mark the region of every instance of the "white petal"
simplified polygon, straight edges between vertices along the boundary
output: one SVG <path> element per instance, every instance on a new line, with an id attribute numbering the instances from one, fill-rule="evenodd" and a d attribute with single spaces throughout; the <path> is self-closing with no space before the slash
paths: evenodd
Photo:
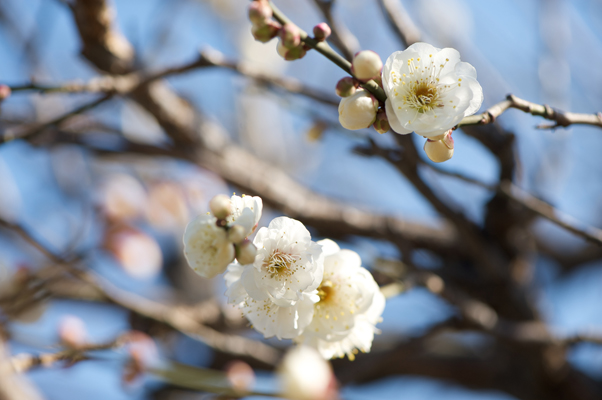
<path id="1" fill-rule="evenodd" d="M 233 261 L 234 257 L 234 248 L 232 244 L 227 241 L 227 236 L 225 230 L 215 225 L 216 218 L 209 215 L 200 215 L 188 224 L 185 231 L 183 239 L 184 245 L 184 254 L 190 267 L 199 275 L 206 278 L 211 278 L 225 271 L 229 263 Z"/>
<path id="2" fill-rule="evenodd" d="M 388 97 L 385 103 L 385 109 L 388 120 L 391 127 L 396 133 L 401 134 L 408 134 L 413 131 L 407 129 L 402 126 L 393 109 L 392 102 Z"/>

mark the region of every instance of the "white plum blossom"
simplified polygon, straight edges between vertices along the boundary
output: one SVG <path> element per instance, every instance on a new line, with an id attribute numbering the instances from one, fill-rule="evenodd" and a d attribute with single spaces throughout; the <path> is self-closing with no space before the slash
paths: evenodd
<path id="1" fill-rule="evenodd" d="M 459 52 L 451 48 L 440 49 L 426 43 L 415 43 L 405 50 L 393 53 L 387 60 L 382 72 L 382 82 L 387 98 L 385 105 L 387 115 L 391 128 L 399 134 L 407 134 L 413 131 L 425 137 L 436 137 L 458 124 L 465 117 L 477 112 L 483 101 L 482 88 L 478 82 L 475 68 L 469 63 L 461 62 Z"/>
<path id="2" fill-rule="evenodd" d="M 192 221 L 186 227 L 183 239 L 184 245 L 184 255 L 189 265 L 196 273 L 205 278 L 211 278 L 225 271 L 229 263 L 233 261 L 235 254 L 234 246 L 227 238 L 226 230 L 216 225 L 217 218 L 211 215 L 200 215 Z"/>
<path id="3" fill-rule="evenodd" d="M 358 350 L 364 352 L 369 352 L 376 330 L 375 326 L 379 321 L 385 305 L 385 299 L 378 286 L 369 272 L 361 266 L 361 260 L 358 254 L 349 250 L 342 250 L 332 241 L 327 239 L 317 243 L 323 246 L 325 255 L 323 280 L 318 289 L 319 300 L 314 306 L 314 315 L 311 323 L 295 341 L 316 348 L 324 358 L 342 357 L 346 355 L 353 360 Z"/>
<path id="4" fill-rule="evenodd" d="M 314 305 L 318 298 L 315 290 L 309 293 L 302 293 L 300 300 L 296 301 L 294 305 L 285 307 L 278 306 L 269 299 L 257 300 L 249 296 L 241 279 L 246 267 L 252 266 L 252 264 L 245 267 L 236 262 L 229 265 L 225 277 L 228 288 L 226 294 L 231 304 L 236 304 L 252 324 L 255 329 L 262 333 L 267 338 L 275 336 L 279 339 L 291 339 L 297 337 L 312 320 Z"/>
<path id="5" fill-rule="evenodd" d="M 253 243 L 258 248 L 254 263 L 246 265 L 234 263 L 229 266 L 225 277 L 228 287 L 226 294 L 230 302 L 238 305 L 257 330 L 263 333 L 265 337 L 292 338 L 298 336 L 311 321 L 314 309 L 313 305 L 318 299 L 316 290 L 323 278 L 323 259 L 321 246 L 312 241 L 309 233 L 301 222 L 285 217 L 274 218 L 267 228 L 261 228 L 257 233 Z"/>
<path id="6" fill-rule="evenodd" d="M 254 263 L 246 266 L 241 278 L 248 294 L 256 300 L 270 300 L 277 305 L 285 307 L 294 305 L 296 301 L 301 300 L 303 293 L 315 291 L 323 278 L 323 260 L 321 246 L 311 240 L 310 234 L 301 222 L 287 217 L 278 217 L 271 221 L 267 228 L 263 227 L 257 233 L 253 243 L 257 248 L 257 255 Z"/>
<path id="7" fill-rule="evenodd" d="M 338 108 L 340 124 L 345 128 L 351 130 L 356 130 L 366 128 L 373 124 L 375 120 L 379 105 L 378 101 L 368 92 L 362 89 L 358 89 L 350 96 L 342 98 Z"/>
<path id="8" fill-rule="evenodd" d="M 256 196 L 247 196 L 243 194 L 242 197 L 235 195 L 231 196 L 232 212 L 226 219 L 227 223 L 230 225 L 234 224 L 242 226 L 245 230 L 245 238 L 252 234 L 257 226 L 262 214 L 263 204 L 261 198 Z"/>

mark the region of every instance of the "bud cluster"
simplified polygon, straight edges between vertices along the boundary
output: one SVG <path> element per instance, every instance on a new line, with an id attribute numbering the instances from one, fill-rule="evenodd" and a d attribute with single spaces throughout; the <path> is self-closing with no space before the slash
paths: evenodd
<path id="1" fill-rule="evenodd" d="M 272 19 L 273 13 L 268 0 L 254 0 L 249 7 L 249 19 L 252 23 L 252 33 L 255 39 L 261 42 L 265 43 L 278 36 L 279 40 L 277 50 L 279 55 L 288 61 L 300 59 L 304 57 L 310 47 L 303 43 L 301 30 L 296 25 L 289 23 L 282 25 Z M 313 28 L 314 38 L 317 42 L 324 41 L 331 33 L 331 28 L 325 23 L 320 23 Z"/>
<path id="2" fill-rule="evenodd" d="M 261 198 L 245 196 L 241 197 L 234 195 L 230 197 L 223 195 L 216 195 L 209 203 L 210 213 L 198 217 L 188 224 L 184 235 L 185 255 L 192 268 L 200 275 L 206 278 L 211 278 L 224 271 L 228 264 L 237 259 L 242 263 L 254 259 L 257 253 L 256 247 L 246 238 L 254 232 L 261 213 L 262 207 Z"/>
<path id="3" fill-rule="evenodd" d="M 361 51 L 356 54 L 353 59 L 351 69 L 354 77 L 345 77 L 338 81 L 335 90 L 337 95 L 342 97 L 339 107 L 339 121 L 345 129 L 356 130 L 366 128 L 372 125 L 376 131 L 382 134 L 388 132 L 390 127 L 384 107 L 374 96 L 364 89 L 358 89 L 361 84 L 373 80 L 382 88 L 382 81 L 380 75 L 383 65 L 379 55 L 372 51 Z"/>

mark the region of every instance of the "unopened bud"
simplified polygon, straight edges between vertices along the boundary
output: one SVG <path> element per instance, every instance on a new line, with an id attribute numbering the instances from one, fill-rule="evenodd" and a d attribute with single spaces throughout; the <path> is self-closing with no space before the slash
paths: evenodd
<path id="1" fill-rule="evenodd" d="M 257 249 L 253 243 L 248 240 L 244 240 L 243 242 L 236 246 L 236 258 L 240 264 L 245 265 L 254 263 L 257 253 Z"/>
<path id="2" fill-rule="evenodd" d="M 278 32 L 281 27 L 277 22 L 268 20 L 265 24 L 254 24 L 252 27 L 252 33 L 255 39 L 263 43 L 269 42 L 272 39 L 277 36 Z"/>
<path id="3" fill-rule="evenodd" d="M 210 201 L 209 206 L 211 211 L 215 217 L 222 220 L 227 218 L 232 212 L 232 206 L 231 201 L 229 197 L 225 195 L 217 195 Z"/>
<path id="4" fill-rule="evenodd" d="M 266 23 L 266 21 L 272 17 L 272 10 L 267 1 L 263 0 L 254 1 L 250 4 L 248 12 L 250 21 L 256 25 L 262 25 Z"/>
<path id="5" fill-rule="evenodd" d="M 241 242 L 245 239 L 246 230 L 243 226 L 239 225 L 234 225 L 229 228 L 228 233 L 228 240 L 233 243 L 237 244 Z"/>
<path id="6" fill-rule="evenodd" d="M 351 77 L 345 77 L 338 81 L 335 90 L 337 95 L 341 97 L 346 97 L 350 96 L 354 94 L 358 86 L 358 82 Z"/>
<path id="7" fill-rule="evenodd" d="M 85 323 L 78 317 L 68 315 L 62 318 L 59 324 L 59 336 L 62 343 L 66 346 L 72 348 L 78 348 L 85 344 L 87 337 L 87 333 Z"/>
<path id="8" fill-rule="evenodd" d="M 378 133 L 383 134 L 389 131 L 390 129 L 390 125 L 386 114 L 384 110 L 381 110 L 377 113 L 376 120 L 373 125 L 374 128 Z"/>
<path id="9" fill-rule="evenodd" d="M 369 50 L 357 52 L 352 61 L 352 72 L 356 78 L 363 81 L 367 81 L 375 78 L 380 75 L 383 65 L 381 58 L 378 54 Z"/>
<path id="10" fill-rule="evenodd" d="M 374 123 L 379 105 L 378 101 L 368 92 L 362 89 L 355 92 L 352 96 L 342 98 L 338 108 L 339 114 L 339 121 L 344 128 L 351 130 L 356 130 L 366 128 Z"/>
<path id="11" fill-rule="evenodd" d="M 328 38 L 331 34 L 331 29 L 328 24 L 327 24 L 323 22 L 317 25 L 313 28 L 314 39 L 318 41 L 323 41 Z"/>
<path id="12" fill-rule="evenodd" d="M 446 161 L 452 158 L 454 151 L 454 144 L 453 140 L 451 136 L 451 129 L 444 134 L 436 138 L 428 139 L 424 146 L 424 150 L 429 159 L 434 162 L 438 163 Z"/>
<path id="13" fill-rule="evenodd" d="M 283 45 L 281 40 L 280 40 L 277 47 L 277 51 L 279 55 L 288 61 L 292 61 L 303 58 L 306 54 L 306 48 L 302 45 L 292 48 L 288 48 Z"/>
<path id="14" fill-rule="evenodd" d="M 292 49 L 297 47 L 301 44 L 300 33 L 299 29 L 295 24 L 287 23 L 280 29 L 279 34 L 283 46 L 289 49 Z"/>
<path id="15" fill-rule="evenodd" d="M 240 392 L 245 392 L 251 389 L 254 384 L 255 380 L 255 375 L 253 370 L 247 363 L 237 360 L 236 360 L 229 363 L 225 368 L 226 376 L 230 384 L 235 391 Z"/>
<path id="16" fill-rule="evenodd" d="M 10 96 L 12 92 L 10 88 L 6 85 L 2 84 L 0 84 L 0 102 L 6 99 Z"/>
<path id="17" fill-rule="evenodd" d="M 321 355 L 313 348 L 304 346 L 299 346 L 289 351 L 284 357 L 278 369 L 279 376 L 284 397 L 293 400 L 325 400 L 337 398 L 336 381 L 329 363 L 323 359 Z"/>

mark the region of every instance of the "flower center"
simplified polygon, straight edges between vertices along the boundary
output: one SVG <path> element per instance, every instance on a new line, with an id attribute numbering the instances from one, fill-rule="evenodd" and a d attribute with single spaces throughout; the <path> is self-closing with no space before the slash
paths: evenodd
<path id="1" fill-rule="evenodd" d="M 320 299 L 320 302 L 327 302 L 329 298 L 331 298 L 333 294 L 334 291 L 332 282 L 328 280 L 327 280 L 322 283 L 318 289 L 318 295 Z"/>
<path id="2" fill-rule="evenodd" d="M 429 111 L 438 106 L 439 92 L 436 85 L 433 83 L 421 80 L 410 83 L 410 89 L 404 97 L 405 101 L 422 113 Z"/>
<path id="3" fill-rule="evenodd" d="M 278 275 L 289 275 L 296 271 L 296 268 L 292 268 L 297 262 L 298 257 L 290 254 L 284 253 L 276 249 L 269 257 L 264 264 L 264 266 L 271 275 L 271 277 Z"/>

